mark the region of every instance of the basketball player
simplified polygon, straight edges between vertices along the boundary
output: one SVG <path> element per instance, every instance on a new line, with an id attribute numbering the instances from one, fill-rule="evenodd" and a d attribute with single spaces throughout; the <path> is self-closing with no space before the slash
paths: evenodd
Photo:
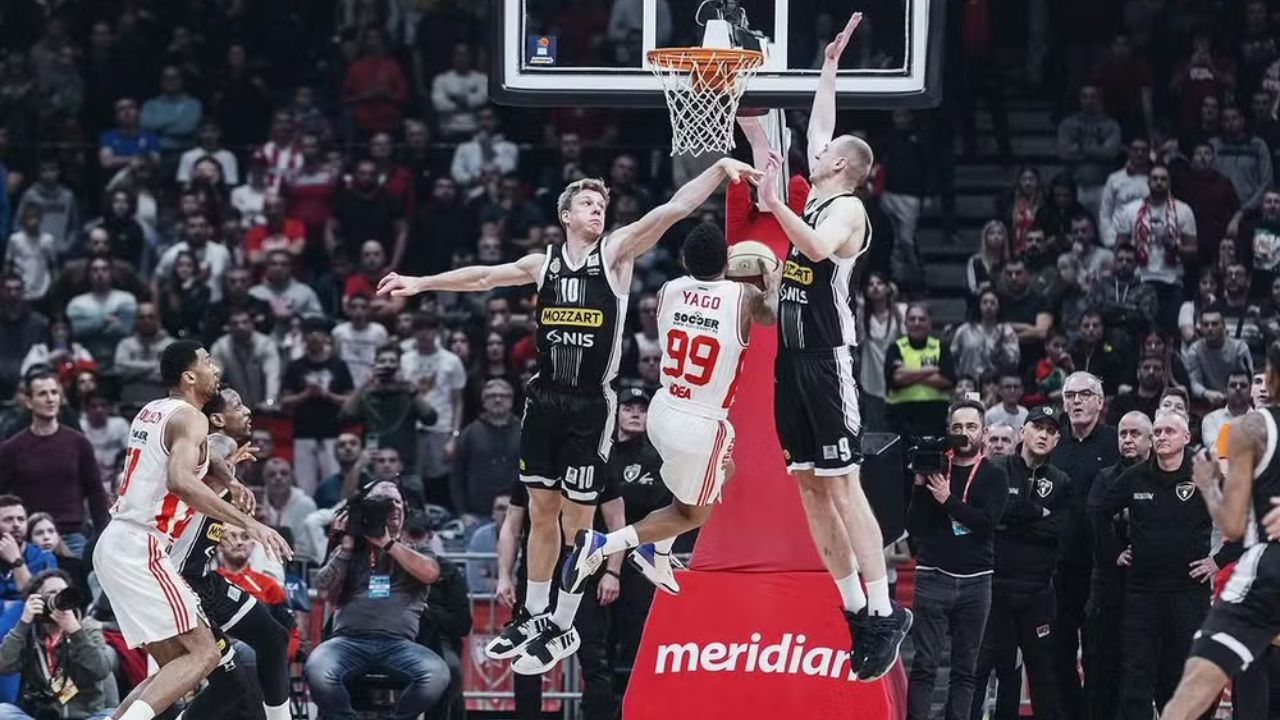
<path id="1" fill-rule="evenodd" d="M 255 652 L 258 677 L 266 720 L 290 720 L 288 656 L 289 632 L 267 607 L 257 602 L 252 595 L 231 584 L 215 570 L 215 555 L 223 533 L 223 522 L 198 512 L 170 549 L 170 558 L 199 600 L 202 611 L 215 627 L 248 644 Z M 250 410 L 235 390 L 224 387 L 204 404 L 203 411 L 216 432 L 209 435 L 210 470 L 205 482 L 225 499 L 236 497 L 238 506 L 247 513 L 253 513 L 253 494 L 234 479 L 234 468 L 241 459 L 251 459 L 253 449 L 239 444 L 249 439 L 251 432 Z M 217 700 L 223 707 L 236 708 L 225 697 Z M 201 718 L 198 714 L 188 711 L 188 717 Z"/>
<path id="2" fill-rule="evenodd" d="M 716 226 L 704 223 L 694 228 L 683 242 L 682 262 L 689 275 L 666 282 L 660 290 L 658 316 L 659 339 L 664 348 L 660 379 L 662 388 L 649 405 L 648 437 L 662 458 L 661 477 L 674 496 L 671 504 L 628 526 L 607 535 L 588 529 L 579 531 L 566 573 L 566 584 L 577 591 L 600 566 L 607 556 L 635 547 L 629 560 L 658 588 L 675 595 L 679 591 L 670 562 L 670 550 L 677 536 L 706 523 L 731 464 L 735 428 L 726 419 L 734 398 L 752 323 L 774 326 L 777 316 L 778 279 L 760 263 L 764 292 L 749 284 L 725 279 L 728 255 L 724 236 Z"/>
<path id="3" fill-rule="evenodd" d="M 650 249 L 674 223 L 694 212 L 727 178 L 734 183 L 745 177 L 757 182 L 761 173 L 742 163 L 726 157 L 676 191 L 670 200 L 633 223 L 604 234 L 608 190 L 600 179 L 581 179 L 568 185 L 557 200 L 557 212 L 565 231 L 565 242 L 508 264 L 464 268 L 434 276 L 410 277 L 391 273 L 378 284 L 380 295 L 407 296 L 426 291 L 478 291 L 536 283 L 539 318 L 536 340 L 538 372 L 529 384 L 522 423 L 520 473 L 529 490 L 530 533 L 527 548 L 529 582 L 526 597 L 528 618 L 513 622 L 486 647 L 487 654 L 497 660 L 523 654 L 537 660 L 513 666 L 520 673 L 541 674 L 578 649 L 580 640 L 572 624 L 582 594 L 561 588 L 554 615 L 548 612 L 551 579 L 565 538 L 575 538 L 578 530 L 591 526 L 613 436 L 616 400 L 613 385 L 620 359 L 622 335 L 635 258 Z"/>
<path id="4" fill-rule="evenodd" d="M 111 715 L 117 720 L 150 720 L 199 683 L 220 661 L 213 635 L 201 614 L 196 598 L 171 561 L 167 551 L 197 511 L 240 526 L 270 552 L 286 559 L 292 554 L 282 537 L 221 498 L 202 481 L 209 465 L 208 422 L 200 409 L 216 391 L 219 372 L 200 343 L 184 340 L 173 343 L 161 355 L 159 370 L 171 394 L 144 407 L 132 423 L 118 500 L 111 510 L 113 519 L 102 532 L 94 552 L 94 568 L 114 610 L 121 632 L 130 648 L 143 647 L 159 666 L 158 672 L 140 683 Z"/>
<path id="5" fill-rule="evenodd" d="M 1264 661 L 1264 652 L 1280 632 L 1280 546 L 1274 531 L 1280 516 L 1274 509 L 1280 496 L 1280 458 L 1274 457 L 1280 437 L 1280 408 L 1273 405 L 1252 410 L 1229 424 L 1227 432 L 1227 470 L 1224 478 L 1220 465 L 1206 448 L 1194 457 L 1193 476 L 1225 541 L 1242 540 L 1247 548 L 1194 639 L 1181 681 L 1160 715 L 1163 720 L 1194 719 L 1216 704 L 1227 681 L 1238 676 L 1257 659 Z M 1267 347 L 1265 376 L 1267 397 L 1280 397 L 1280 344 L 1273 343 Z"/>
<path id="6" fill-rule="evenodd" d="M 856 12 L 826 49 L 807 134 L 812 189 L 801 216 L 791 210 L 777 192 L 781 161 L 776 154 L 771 158 L 759 189 L 761 207 L 772 213 L 791 242 L 781 282 L 779 317 L 779 346 L 775 368 L 775 421 L 788 470 L 796 476 L 811 533 L 824 563 L 840 590 L 846 619 L 853 639 L 850 654 L 851 666 L 861 681 L 879 678 L 891 668 L 911 624 L 911 613 L 890 601 L 881 533 L 859 480 L 861 423 L 858 406 L 853 271 L 858 258 L 870 248 L 870 225 L 855 190 L 866 181 L 874 160 L 870 146 L 850 134 L 832 138 L 835 120 L 835 79 L 839 58 L 862 17 Z M 858 581 L 858 567 L 865 574 L 866 594 Z"/>

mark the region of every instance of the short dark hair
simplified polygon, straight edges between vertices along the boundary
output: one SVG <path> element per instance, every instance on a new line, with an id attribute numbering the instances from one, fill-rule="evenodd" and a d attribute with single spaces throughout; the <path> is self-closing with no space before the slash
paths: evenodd
<path id="1" fill-rule="evenodd" d="M 1112 252 L 1117 255 L 1122 252 L 1130 253 L 1136 255 L 1136 249 L 1134 245 L 1122 242 L 1115 245 Z"/>
<path id="2" fill-rule="evenodd" d="M 727 265 L 728 251 L 724 235 L 720 228 L 711 223 L 703 222 L 694 227 L 688 234 L 684 240 L 681 253 L 685 267 L 692 276 L 699 279 L 711 279 L 722 273 Z"/>
<path id="3" fill-rule="evenodd" d="M 37 366 L 24 377 L 24 388 L 28 395 L 32 392 L 33 388 L 35 382 L 41 380 L 53 380 L 61 389 L 61 383 L 56 373 L 48 366 Z"/>
<path id="4" fill-rule="evenodd" d="M 0 497 L 0 508 L 16 506 L 23 506 L 25 510 L 25 503 L 19 496 L 11 494 L 2 494 Z"/>
<path id="5" fill-rule="evenodd" d="M 982 403 L 975 400 L 964 399 L 954 402 L 948 409 L 947 418 L 949 423 L 956 412 L 965 409 L 971 409 L 976 411 L 985 426 L 985 416 L 986 408 Z"/>
<path id="6" fill-rule="evenodd" d="M 437 330 L 441 325 L 439 316 L 433 313 L 420 312 L 414 315 L 412 326 L 413 331 L 430 330 Z"/>
<path id="7" fill-rule="evenodd" d="M 201 410 L 206 417 L 210 417 L 214 414 L 226 411 L 226 401 L 221 392 L 215 392 L 209 398 L 204 405 Z"/>
<path id="8" fill-rule="evenodd" d="M 1160 399 L 1170 396 L 1174 396 L 1180 398 L 1189 408 L 1191 403 L 1189 395 L 1186 390 L 1181 387 L 1173 386 L 1169 386 L 1160 394 Z"/>
<path id="9" fill-rule="evenodd" d="M 162 353 L 160 360 L 161 379 L 165 386 L 170 388 L 177 387 L 180 383 L 182 374 L 189 369 L 196 361 L 198 357 L 198 352 L 202 347 L 200 342 L 192 340 L 178 340 L 166 347 Z"/>

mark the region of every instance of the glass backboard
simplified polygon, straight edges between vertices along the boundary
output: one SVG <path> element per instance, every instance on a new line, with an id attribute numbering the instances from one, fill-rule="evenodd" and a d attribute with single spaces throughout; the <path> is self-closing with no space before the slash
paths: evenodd
<path id="1" fill-rule="evenodd" d="M 645 65 L 645 51 L 658 47 L 702 45 L 702 28 L 698 22 L 714 12 L 713 4 L 698 0 L 495 0 L 495 36 L 492 43 L 491 97 L 503 104 L 533 106 L 662 106 L 661 86 Z M 864 12 L 864 19 L 843 56 L 837 84 L 837 102 L 844 108 L 932 107 L 940 101 L 945 0 L 736 0 L 750 27 L 770 40 L 765 64 L 750 85 L 742 105 L 764 107 L 808 107 L 816 85 L 823 47 L 854 11 Z"/>

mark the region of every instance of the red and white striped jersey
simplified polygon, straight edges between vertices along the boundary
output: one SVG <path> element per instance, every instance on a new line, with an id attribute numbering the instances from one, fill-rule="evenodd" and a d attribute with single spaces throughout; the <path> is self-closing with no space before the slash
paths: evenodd
<path id="1" fill-rule="evenodd" d="M 164 444 L 164 434 L 167 423 L 180 409 L 193 407 L 183 399 L 170 397 L 149 402 L 138 414 L 131 425 L 124 470 L 118 499 L 110 511 L 115 520 L 135 524 L 158 534 L 170 542 L 177 539 L 196 512 L 167 489 L 169 451 Z M 208 469 L 208 442 L 206 437 L 201 452 L 202 460 L 196 470 L 198 479 L 203 479 Z"/>
<path id="2" fill-rule="evenodd" d="M 663 351 L 660 379 L 663 390 L 680 409 L 696 415 L 717 419 L 725 419 L 734 398 L 747 342 L 742 336 L 740 316 L 745 310 L 745 284 L 730 280 L 700 281 L 688 275 L 665 283 L 659 295 L 658 332 Z"/>

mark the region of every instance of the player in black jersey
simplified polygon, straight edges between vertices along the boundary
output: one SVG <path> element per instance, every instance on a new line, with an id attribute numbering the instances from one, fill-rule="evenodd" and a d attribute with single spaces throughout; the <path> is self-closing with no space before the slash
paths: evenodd
<path id="1" fill-rule="evenodd" d="M 1192 720 L 1217 703 L 1226 684 L 1259 658 L 1280 632 L 1280 516 L 1280 458 L 1275 457 L 1280 435 L 1280 407 L 1272 405 L 1251 411 L 1229 424 L 1227 439 L 1227 471 L 1224 479 L 1220 466 L 1208 448 L 1195 457 L 1193 476 L 1225 541 L 1242 540 L 1247 548 L 1195 638 L 1179 685 L 1161 713 L 1162 720 Z M 1265 379 L 1269 398 L 1280 398 L 1280 342 L 1267 347 Z"/>
<path id="2" fill-rule="evenodd" d="M 781 157 L 773 154 L 760 187 L 760 205 L 774 216 L 791 243 L 783 271 L 778 318 L 779 339 L 775 370 L 775 422 L 788 469 L 796 477 L 813 539 L 840 591 L 852 639 L 850 662 L 860 680 L 873 680 L 885 674 L 897 659 L 899 647 L 911 625 L 911 613 L 893 603 L 889 597 L 882 538 L 875 516 L 859 482 L 861 423 L 858 405 L 853 279 L 856 260 L 871 247 L 870 224 L 855 191 L 866 181 L 874 160 L 869 144 L 849 134 L 833 138 L 835 119 L 835 79 L 840 57 L 862 15 L 854 13 L 845 27 L 827 47 L 807 131 L 811 190 L 802 215 L 797 215 L 778 194 Z M 858 580 L 859 567 L 867 584 L 865 594 Z"/>
<path id="3" fill-rule="evenodd" d="M 541 674 L 577 649 L 580 639 L 572 624 L 582 594 L 564 590 L 575 585 L 571 578 L 562 583 L 553 614 L 549 612 L 551 578 L 562 553 L 561 528 L 571 543 L 579 530 L 591 526 L 614 434 L 616 400 L 613 385 L 620 359 L 621 340 L 635 258 L 650 249 L 671 226 L 701 205 L 726 180 L 759 179 L 761 173 L 738 161 L 724 158 L 676 191 L 671 199 L 633 223 L 604 234 L 608 189 L 600 179 L 582 179 L 569 184 L 558 198 L 557 213 L 565 231 L 565 242 L 508 264 L 464 268 L 433 276 L 411 277 L 391 273 L 379 283 L 379 295 L 407 296 L 427 291 L 485 291 L 504 286 L 538 285 L 537 375 L 529 383 L 522 422 L 520 473 L 530 492 L 530 531 L 527 545 L 528 587 L 526 606 L 531 619 L 511 625 L 485 649 L 492 659 L 514 658 L 513 669 L 520 674 Z"/>
<path id="4" fill-rule="evenodd" d="M 286 720 L 290 719 L 289 696 L 288 648 L 291 617 L 278 617 L 247 592 L 233 585 L 215 570 L 215 555 L 223 530 L 223 522 L 198 513 L 173 545 L 169 555 L 199 600 L 202 610 L 214 628 L 245 642 L 254 650 L 261 695 L 260 701 L 266 720 Z M 224 388 L 212 396 L 203 409 L 213 430 L 209 436 L 210 472 L 207 482 L 226 497 L 233 497 L 252 513 L 253 495 L 234 480 L 235 465 L 241 460 L 251 458 L 253 449 L 244 443 L 251 435 L 250 411 L 235 390 Z M 227 716 L 239 704 L 214 690 L 186 715 L 193 720 Z"/>

